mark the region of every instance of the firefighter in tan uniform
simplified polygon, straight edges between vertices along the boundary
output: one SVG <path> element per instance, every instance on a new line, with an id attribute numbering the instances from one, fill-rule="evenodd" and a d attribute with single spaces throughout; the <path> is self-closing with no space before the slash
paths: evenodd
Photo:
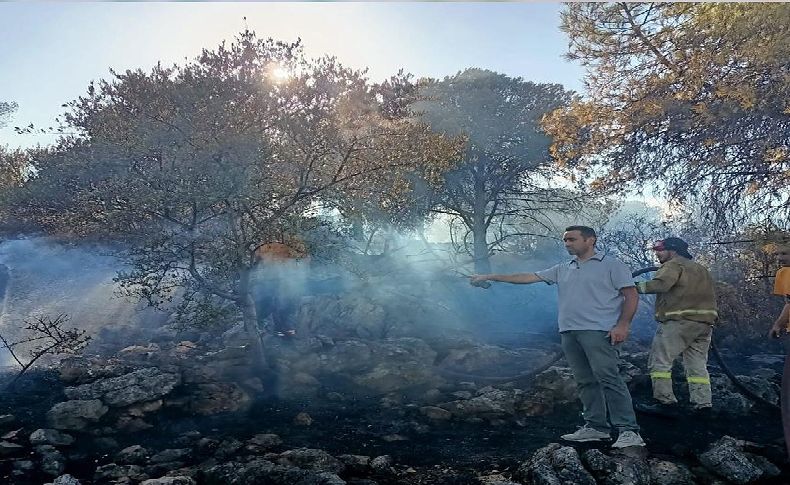
<path id="1" fill-rule="evenodd" d="M 677 357 L 682 356 L 688 385 L 691 407 L 696 411 L 709 411 L 712 406 L 710 378 L 707 369 L 708 352 L 711 342 L 713 326 L 718 316 L 714 282 L 707 269 L 693 261 L 686 242 L 679 238 L 671 237 L 655 243 L 653 249 L 661 265 L 652 280 L 637 282 L 637 290 L 643 294 L 656 294 L 655 316 L 659 324 L 651 348 L 648 365 L 652 383 L 653 396 L 658 403 L 654 405 L 637 405 L 636 409 L 643 412 L 671 415 L 676 414 L 677 399 L 674 394 L 671 373 L 673 362 Z"/>

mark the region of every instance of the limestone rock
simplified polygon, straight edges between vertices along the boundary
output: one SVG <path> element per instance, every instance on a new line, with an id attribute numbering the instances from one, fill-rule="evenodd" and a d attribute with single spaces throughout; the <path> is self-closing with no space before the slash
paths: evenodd
<path id="1" fill-rule="evenodd" d="M 154 464 L 161 463 L 172 462 L 176 462 L 184 460 L 188 458 L 191 453 L 189 449 L 182 448 L 180 449 L 166 449 L 159 452 L 150 457 L 149 461 Z"/>
<path id="2" fill-rule="evenodd" d="M 51 427 L 61 430 L 75 430 L 77 431 L 85 429 L 89 423 L 96 422 L 107 413 L 108 408 L 101 400 L 95 399 L 88 400 L 72 400 L 59 403 L 52 407 L 47 413 L 47 419 Z"/>
<path id="3" fill-rule="evenodd" d="M 121 376 L 97 380 L 91 383 L 65 389 L 65 394 L 69 399 L 86 400 L 100 399 L 111 407 L 123 407 L 138 403 L 157 400 L 171 392 L 173 388 L 181 383 L 180 375 L 171 373 L 165 373 L 154 367 L 150 367 L 132 372 Z"/>
<path id="4" fill-rule="evenodd" d="M 746 446 L 755 445 L 726 436 L 712 444 L 710 448 L 698 457 L 700 462 L 713 473 L 737 484 L 746 484 L 761 479 L 778 476 L 781 472 L 778 468 L 763 457 L 746 451 Z"/>
<path id="5" fill-rule="evenodd" d="M 370 462 L 370 468 L 375 471 L 379 473 L 386 473 L 390 472 L 392 465 L 393 467 L 394 461 L 390 455 L 383 455 L 373 458 Z"/>
<path id="6" fill-rule="evenodd" d="M 51 476 L 59 476 L 64 470 L 66 461 L 64 456 L 54 447 L 50 445 L 40 445 L 36 447 L 36 451 L 41 458 L 41 468 L 43 472 Z"/>
<path id="7" fill-rule="evenodd" d="M 289 450 L 280 454 L 277 462 L 282 465 L 287 466 L 293 466 L 304 469 L 318 471 L 323 471 L 335 473 L 342 471 L 344 467 L 342 463 L 338 460 L 324 451 L 319 449 L 299 448 L 300 449 Z"/>
<path id="8" fill-rule="evenodd" d="M 57 477 L 54 481 L 52 485 L 81 485 L 81 482 L 70 474 L 66 474 Z"/>
<path id="9" fill-rule="evenodd" d="M 649 461 L 650 472 L 653 485 L 694 485 L 697 483 L 694 476 L 688 468 L 683 465 L 667 461 L 651 459 Z"/>
<path id="10" fill-rule="evenodd" d="M 634 448 L 615 451 L 609 456 L 596 449 L 589 450 L 583 453 L 583 458 L 588 468 L 599 482 L 608 485 L 651 485 L 651 474 L 650 467 L 647 461 L 647 451 L 643 448 L 632 447 Z"/>
<path id="11" fill-rule="evenodd" d="M 259 453 L 268 451 L 282 444 L 282 440 L 278 435 L 274 434 L 262 433 L 264 434 L 257 434 L 247 441 L 246 448 L 250 451 Z"/>
<path id="12" fill-rule="evenodd" d="M 420 408 L 420 413 L 432 420 L 442 421 L 451 419 L 452 415 L 450 411 L 443 409 L 439 407 L 431 406 L 425 406 Z"/>
<path id="13" fill-rule="evenodd" d="M 115 463 L 111 463 L 109 464 L 97 467 L 94 473 L 94 479 L 96 482 L 103 483 L 111 482 L 117 480 L 130 479 L 136 481 L 141 481 L 149 478 L 140 466 L 136 465 L 124 465 L 122 466 Z"/>
<path id="14" fill-rule="evenodd" d="M 203 472 L 201 484 L 210 485 L 254 485 L 258 484 L 281 485 L 345 485 L 346 482 L 333 473 L 329 472 L 319 472 L 276 464 L 264 459 L 254 459 L 246 463 L 234 462 L 229 462 L 210 467 Z"/>
<path id="15" fill-rule="evenodd" d="M 533 483 L 543 485 L 597 485 L 592 476 L 584 467 L 578 454 L 574 448 L 552 443 L 547 446 L 537 450 L 529 460 L 520 465 L 515 474 L 515 478 L 526 483 Z"/>
<path id="16" fill-rule="evenodd" d="M 251 396 L 235 383 L 228 383 L 217 382 L 211 383 L 199 384 L 191 387 L 186 401 L 184 407 L 190 412 L 201 415 L 206 416 L 227 412 L 236 412 L 244 410 L 248 408 L 252 401 Z"/>
<path id="17" fill-rule="evenodd" d="M 194 479 L 187 476 L 167 476 L 162 478 L 144 480 L 140 485 L 197 485 Z"/>
<path id="18" fill-rule="evenodd" d="M 117 463 L 126 465 L 133 464 L 141 465 L 146 463 L 150 455 L 149 450 L 140 445 L 133 445 L 123 449 L 115 455 L 115 459 Z"/>
<path id="19" fill-rule="evenodd" d="M 53 429 L 37 429 L 30 435 L 29 440 L 32 445 L 40 445 L 47 444 L 57 446 L 67 446 L 73 444 L 75 440 L 72 436 Z"/>
<path id="20" fill-rule="evenodd" d="M 19 453 L 23 451 L 24 447 L 18 444 L 5 441 L 0 441 L 0 457 L 11 456 Z"/>

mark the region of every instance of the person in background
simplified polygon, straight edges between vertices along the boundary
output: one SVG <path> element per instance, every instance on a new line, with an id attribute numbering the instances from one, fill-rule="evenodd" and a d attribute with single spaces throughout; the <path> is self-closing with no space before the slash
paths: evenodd
<path id="1" fill-rule="evenodd" d="M 692 411 L 703 413 L 710 411 L 712 407 L 711 385 L 707 365 L 714 323 L 718 317 L 714 280 L 706 268 L 693 261 L 686 242 L 679 238 L 670 237 L 655 243 L 652 249 L 661 265 L 652 280 L 637 282 L 637 290 L 643 294 L 656 294 L 655 317 L 659 323 L 651 346 L 648 365 L 652 383 L 653 397 L 658 403 L 652 404 L 636 404 L 636 411 L 671 416 L 678 414 L 677 400 L 673 391 L 672 368 L 675 359 L 682 355 L 689 392 L 689 398 Z"/>
<path id="2" fill-rule="evenodd" d="M 773 293 L 784 298 L 784 305 L 779 315 L 769 331 L 769 337 L 774 338 L 785 336 L 790 332 L 790 244 L 786 243 L 777 247 L 776 255 L 781 267 L 776 274 Z M 788 456 L 790 458 L 790 353 L 785 358 L 782 379 L 780 400 L 783 428 Z M 786 350 L 790 347 L 785 341 Z"/>
<path id="3" fill-rule="evenodd" d="M 293 337 L 297 334 L 293 324 L 298 308 L 298 304 L 304 292 L 305 282 L 305 263 L 309 260 L 309 256 L 301 243 L 297 241 L 288 245 L 276 242 L 261 245 L 255 252 L 255 282 L 253 286 L 253 294 L 256 304 L 256 311 L 259 324 L 262 327 L 266 318 L 271 316 L 272 326 L 270 330 L 277 337 Z"/>
<path id="4" fill-rule="evenodd" d="M 563 237 L 565 248 L 573 258 L 548 269 L 534 273 L 472 275 L 470 282 L 474 285 L 487 281 L 526 284 L 541 282 L 558 286 L 558 321 L 563 351 L 579 390 L 585 424 L 574 433 L 563 435 L 562 439 L 575 442 L 590 442 L 610 439 L 610 423 L 618 432 L 618 437 L 612 447 L 619 448 L 646 445 L 639 433 L 630 393 L 619 371 L 619 346 L 628 336 L 632 319 L 637 309 L 638 297 L 630 271 L 626 265 L 610 255 L 597 252 L 595 248 L 597 237 L 593 229 L 586 226 L 571 226 L 566 228 Z"/>

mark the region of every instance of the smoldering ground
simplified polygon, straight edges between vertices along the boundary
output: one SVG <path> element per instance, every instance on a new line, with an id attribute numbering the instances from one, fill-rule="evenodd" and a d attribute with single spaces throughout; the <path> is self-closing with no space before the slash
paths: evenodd
<path id="1" fill-rule="evenodd" d="M 66 430 L 77 437 L 77 444 L 57 455 L 37 450 L 31 471 L 23 471 L 0 463 L 3 473 L 17 473 L 17 483 L 41 483 L 50 468 L 102 484 L 125 476 L 133 480 L 163 475 L 167 467 L 191 468 L 197 483 L 221 483 L 225 462 L 240 474 L 251 473 L 250 452 L 282 464 L 276 473 L 290 474 L 294 455 L 330 460 L 316 450 L 336 456 L 364 455 L 390 465 L 378 468 L 363 460 L 331 469 L 349 483 L 482 483 L 480 476 L 497 475 L 525 483 L 527 457 L 579 422 L 574 387 L 561 363 L 532 382 L 490 382 L 485 379 L 532 369 L 544 362 L 556 345 L 556 292 L 546 285 L 493 285 L 488 291 L 472 287 L 461 273 L 472 271 L 465 265 L 435 257 L 422 243 L 403 239 L 384 255 L 348 251 L 333 258 L 313 257 L 276 266 L 259 267 L 254 279 L 277 295 L 294 301 L 284 320 L 297 331 L 294 337 L 276 336 L 272 314 L 259 314 L 272 378 L 259 380 L 256 394 L 244 354 L 234 343 L 240 324 L 236 319 L 216 323 L 216 329 L 184 329 L 163 333 L 168 315 L 150 313 L 137 302 L 116 298 L 111 277 L 123 265 L 103 248 L 64 246 L 45 240 L 7 241 L 3 246 L 3 262 L 9 269 L 7 300 L 18 307 L 5 315 L 22 315 L 24 308 L 73 311 L 90 309 L 72 321 L 93 328 L 98 340 L 111 340 L 115 346 L 102 346 L 106 356 L 64 360 L 60 378 L 46 373 L 34 374 L 18 392 L 2 397 L 3 412 L 18 414 L 22 426 L 31 430 L 63 424 L 49 421 L 58 405 L 83 402 L 78 396 L 96 396 L 99 403 L 113 403 L 97 423 L 79 423 L 80 429 Z M 722 435 L 758 439 L 765 447 L 761 455 L 775 462 L 771 417 L 750 405 L 716 376 L 716 398 L 738 425 L 723 420 L 701 423 L 686 419 L 674 426 L 650 417 L 640 419 L 651 450 L 664 460 L 699 467 L 699 459 Z M 624 364 L 636 396 L 646 396 L 650 385 L 642 379 L 646 347 L 636 344 Z M 159 450 L 182 457 L 173 465 L 143 461 L 140 470 L 129 468 L 120 450 L 142 445 L 152 457 Z M 559 247 L 554 261 L 532 261 L 500 255 L 493 257 L 494 272 L 530 271 L 546 267 L 566 257 Z M 772 393 L 771 369 L 765 368 L 749 383 Z M 444 378 L 435 369 L 451 369 L 468 377 Z M 135 393 L 106 395 L 105 391 L 122 385 Z M 118 306 L 111 311 L 98 307 L 109 302 Z M 585 456 L 599 450 L 581 448 L 578 453 Z M 118 333 L 105 330 L 121 326 L 130 330 Z M 157 385 L 146 387 L 138 375 Z"/>

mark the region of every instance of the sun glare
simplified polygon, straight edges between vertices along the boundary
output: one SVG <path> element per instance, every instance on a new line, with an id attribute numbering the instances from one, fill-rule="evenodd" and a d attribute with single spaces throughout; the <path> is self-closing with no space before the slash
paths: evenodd
<path id="1" fill-rule="evenodd" d="M 284 67 L 280 66 L 274 66 L 271 71 L 272 77 L 275 82 L 283 82 L 288 80 L 292 75 L 291 71 Z"/>

